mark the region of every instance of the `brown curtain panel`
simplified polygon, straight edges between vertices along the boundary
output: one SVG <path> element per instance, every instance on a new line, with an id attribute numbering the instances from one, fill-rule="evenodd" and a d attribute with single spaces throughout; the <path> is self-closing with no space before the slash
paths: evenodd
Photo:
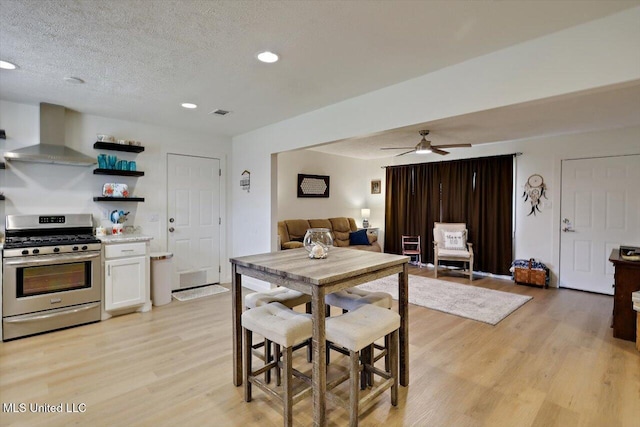
<path id="1" fill-rule="evenodd" d="M 420 164 L 387 168 L 386 177 L 385 232 L 385 252 L 398 254 L 402 252 L 402 246 L 401 239 L 402 235 L 421 236 L 422 256 L 423 263 L 427 261 L 433 252 L 432 244 L 433 236 L 432 228 L 434 219 L 439 217 L 439 187 L 438 168 L 431 164 Z"/>
<path id="2" fill-rule="evenodd" d="M 400 254 L 401 250 L 401 235 L 420 235 L 422 240 L 422 259 L 424 263 L 433 261 L 433 222 L 465 222 L 469 231 L 469 241 L 474 244 L 474 270 L 507 275 L 512 256 L 513 155 L 504 156 L 388 167 L 386 174 L 385 235 L 385 252 Z"/>
<path id="3" fill-rule="evenodd" d="M 472 207 L 474 170 L 472 162 L 464 160 L 462 161 L 456 161 L 439 163 L 441 183 L 441 218 L 440 222 L 454 223 L 459 222 L 467 223 Z"/>
<path id="4" fill-rule="evenodd" d="M 468 222 L 468 228 L 473 231 L 474 255 L 474 269 L 478 271 L 489 272 L 496 274 L 508 275 L 512 260 L 513 246 L 512 234 L 513 226 L 513 155 L 496 157 L 472 159 L 475 176 L 475 188 L 473 193 L 472 214 Z"/>

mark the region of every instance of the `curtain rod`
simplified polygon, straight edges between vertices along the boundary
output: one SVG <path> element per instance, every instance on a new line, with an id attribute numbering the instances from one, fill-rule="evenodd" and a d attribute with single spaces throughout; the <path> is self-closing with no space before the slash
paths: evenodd
<path id="1" fill-rule="evenodd" d="M 516 153 L 505 154 L 494 156 L 488 156 L 469 158 L 460 159 L 452 160 L 450 161 L 465 160 L 470 160 L 475 159 L 492 157 L 509 156 L 519 157 L 520 156 L 524 154 L 521 152 L 514 152 Z M 423 164 L 428 163 L 437 163 L 450 162 L 446 160 L 442 160 L 440 161 L 430 162 L 426 162 L 407 164 L 381 166 L 381 168 L 385 169 L 389 167 L 406 166 L 410 166 Z"/>

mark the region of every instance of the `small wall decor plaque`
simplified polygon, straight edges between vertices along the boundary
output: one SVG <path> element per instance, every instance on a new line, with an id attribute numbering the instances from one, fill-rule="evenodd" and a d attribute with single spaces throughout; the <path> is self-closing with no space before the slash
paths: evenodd
<path id="1" fill-rule="evenodd" d="M 381 194 L 381 180 L 372 180 L 371 183 L 371 194 Z"/>
<path id="2" fill-rule="evenodd" d="M 536 215 L 536 211 L 541 212 L 540 206 L 542 197 L 547 198 L 545 193 L 546 189 L 546 186 L 541 175 L 537 174 L 533 174 L 528 178 L 527 182 L 524 187 L 524 191 L 523 196 L 525 202 L 530 201 L 531 206 L 531 210 L 527 216 L 529 216 L 532 214 Z"/>
<path id="3" fill-rule="evenodd" d="M 329 188 L 330 190 L 329 181 L 330 177 L 326 176 L 316 175 L 298 174 L 297 193 L 297 198 L 305 198 L 309 197 L 322 198 L 329 198 Z"/>
<path id="4" fill-rule="evenodd" d="M 250 192 L 250 173 L 248 170 L 244 170 L 242 174 L 241 175 L 240 185 L 242 190 L 247 190 L 245 191 Z"/>

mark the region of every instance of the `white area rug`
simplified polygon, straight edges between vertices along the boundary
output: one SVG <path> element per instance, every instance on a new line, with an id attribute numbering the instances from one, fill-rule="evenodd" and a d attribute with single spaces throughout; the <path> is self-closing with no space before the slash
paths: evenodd
<path id="1" fill-rule="evenodd" d="M 181 301 L 185 301 L 208 296 L 229 291 L 229 289 L 219 285 L 209 285 L 202 287 L 180 291 L 173 292 L 172 295 L 174 299 Z"/>
<path id="2" fill-rule="evenodd" d="M 409 275 L 409 302 L 424 307 L 495 325 L 533 297 L 488 289 L 470 285 L 466 285 L 418 276 Z M 358 286 L 360 288 L 372 291 L 382 291 L 391 294 L 394 299 L 398 299 L 397 275 L 393 275 Z"/>

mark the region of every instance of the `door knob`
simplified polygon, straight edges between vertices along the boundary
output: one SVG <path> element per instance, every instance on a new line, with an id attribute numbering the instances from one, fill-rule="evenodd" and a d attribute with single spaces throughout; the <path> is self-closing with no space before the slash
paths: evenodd
<path id="1" fill-rule="evenodd" d="M 170 222 L 172 223 L 176 220 L 174 218 L 170 218 L 169 221 Z"/>
<path id="2" fill-rule="evenodd" d="M 169 230 L 169 232 L 174 232 L 175 231 L 174 227 L 170 227 Z"/>

